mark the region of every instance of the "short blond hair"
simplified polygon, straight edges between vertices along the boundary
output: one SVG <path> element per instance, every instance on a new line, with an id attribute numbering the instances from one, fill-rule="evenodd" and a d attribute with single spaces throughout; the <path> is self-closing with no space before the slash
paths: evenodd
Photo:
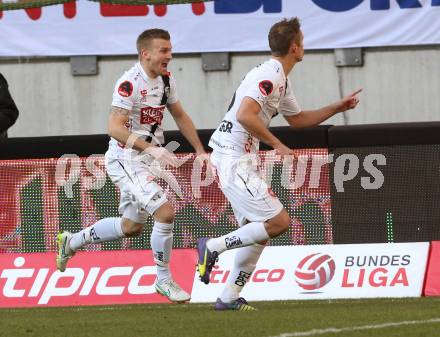
<path id="1" fill-rule="evenodd" d="M 273 56 L 286 56 L 292 43 L 292 42 L 299 43 L 300 39 L 300 23 L 298 18 L 296 17 L 289 20 L 285 19 L 273 25 L 270 30 L 268 37 L 270 48 Z"/>
<path id="2" fill-rule="evenodd" d="M 150 29 L 146 30 L 139 35 L 136 42 L 136 45 L 139 56 L 140 55 L 142 49 L 148 49 L 150 46 L 151 41 L 154 39 L 159 39 L 170 40 L 170 35 L 168 31 L 162 29 L 154 28 L 155 29 Z"/>

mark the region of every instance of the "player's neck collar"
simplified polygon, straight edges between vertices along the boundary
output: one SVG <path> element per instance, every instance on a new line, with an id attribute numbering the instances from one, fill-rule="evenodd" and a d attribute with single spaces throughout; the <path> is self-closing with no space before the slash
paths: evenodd
<path id="1" fill-rule="evenodd" d="M 148 75 L 145 71 L 140 61 L 138 61 L 136 65 L 139 69 L 142 77 L 145 81 L 152 81 L 156 80 L 156 79 L 161 76 L 158 76 L 154 78 L 153 78 L 149 76 Z"/>
<path id="2" fill-rule="evenodd" d="M 273 57 L 273 56 L 269 59 L 273 62 L 281 69 L 283 77 L 285 78 L 287 77 L 284 70 L 284 67 L 281 61 L 276 58 Z"/>

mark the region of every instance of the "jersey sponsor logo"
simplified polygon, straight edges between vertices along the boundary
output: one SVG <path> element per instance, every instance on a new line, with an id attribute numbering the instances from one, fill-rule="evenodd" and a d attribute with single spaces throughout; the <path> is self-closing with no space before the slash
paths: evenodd
<path id="1" fill-rule="evenodd" d="M 231 130 L 233 126 L 233 123 L 229 121 L 225 120 L 224 119 L 221 123 L 220 127 L 217 129 L 221 132 L 224 132 L 231 133 Z"/>
<path id="2" fill-rule="evenodd" d="M 163 114 L 165 107 L 145 107 L 140 110 L 140 123 L 143 124 L 151 124 L 149 125 L 157 124 L 161 124 L 163 118 Z"/>
<path id="3" fill-rule="evenodd" d="M 120 96 L 127 97 L 131 96 L 131 95 L 133 91 L 133 86 L 131 82 L 129 81 L 125 81 L 121 83 L 118 88 L 118 93 Z"/>
<path id="4" fill-rule="evenodd" d="M 273 85 L 271 81 L 267 80 L 264 80 L 259 83 L 259 89 L 263 96 L 268 96 L 272 93 L 273 89 Z"/>
<path id="5" fill-rule="evenodd" d="M 147 89 L 143 89 L 145 90 L 141 90 L 140 93 L 141 96 L 140 101 L 141 103 L 145 103 L 147 101 L 148 97 L 147 95 L 148 93 Z M 152 96 L 156 96 L 157 95 L 150 95 Z M 151 94 L 151 90 L 150 93 Z"/>

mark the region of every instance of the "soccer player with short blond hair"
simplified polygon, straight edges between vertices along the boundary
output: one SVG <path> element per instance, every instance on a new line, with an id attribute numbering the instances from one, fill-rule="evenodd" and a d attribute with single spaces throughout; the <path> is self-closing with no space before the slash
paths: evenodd
<path id="1" fill-rule="evenodd" d="M 211 137 L 209 145 L 212 149 L 211 162 L 219 180 L 219 186 L 231 204 L 240 227 L 236 230 L 223 236 L 215 238 L 202 238 L 198 240 L 198 269 L 201 281 L 207 284 L 210 282 L 210 273 L 219 255 L 227 250 L 237 249 L 234 265 L 224 289 L 215 304 L 215 310 L 255 310 L 239 295 L 254 270 L 267 241 L 287 231 L 290 223 L 289 214 L 264 180 L 258 170 L 252 163 L 252 156 L 256 155 L 261 141 L 272 147 L 280 155 L 295 155 L 294 151 L 286 146 L 268 130 L 271 119 L 279 113 L 285 118 L 292 128 L 301 128 L 315 126 L 337 113 L 355 108 L 359 101 L 357 97 L 358 91 L 332 104 L 316 110 L 302 111 L 293 93 L 291 82 L 288 77 L 294 66 L 304 58 L 303 36 L 298 18 L 278 22 L 271 27 L 268 38 L 272 58 L 248 72 L 236 91 L 228 110 L 220 126 Z"/>
<path id="2" fill-rule="evenodd" d="M 117 81 L 114 91 L 111 111 L 108 123 L 108 132 L 111 137 L 108 150 L 105 155 L 106 170 L 110 178 L 121 190 L 119 210 L 123 217 L 101 219 L 93 225 L 73 234 L 65 232 L 58 234 L 57 269 L 64 272 L 68 261 L 78 249 L 85 245 L 98 243 L 140 235 L 149 216 L 153 216 L 154 224 L 151 236 L 151 244 L 157 269 L 156 291 L 174 302 L 188 302 L 191 296 L 173 280 L 169 267 L 173 238 L 174 219 L 175 215 L 173 207 L 162 188 L 157 184 L 157 166 L 152 163 L 176 164 L 176 157 L 161 146 L 164 142 L 162 125 L 165 109 L 168 109 L 182 133 L 194 148 L 198 155 L 205 152 L 192 122 L 179 101 L 174 77 L 168 72 L 168 65 L 172 58 L 172 47 L 169 33 L 161 29 L 149 29 L 140 34 L 136 44 L 140 60 Z"/>

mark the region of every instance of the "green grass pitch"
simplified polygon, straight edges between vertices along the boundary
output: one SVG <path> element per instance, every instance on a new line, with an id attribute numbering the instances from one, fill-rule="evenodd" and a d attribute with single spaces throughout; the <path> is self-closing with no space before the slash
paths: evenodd
<path id="1" fill-rule="evenodd" d="M 410 298 L 402 299 L 336 300 L 316 301 L 288 301 L 252 302 L 259 310 L 255 312 L 215 312 L 210 304 L 130 305 L 87 307 L 41 308 L 19 309 L 0 309 L 0 336 L 11 337 L 29 336 L 48 337 L 52 336 L 63 337 L 78 337 L 82 336 L 99 337 L 136 337 L 140 336 L 163 337 L 226 337 L 233 336 L 266 337 L 273 336 L 284 337 L 307 336 L 366 337 L 373 336 L 396 337 L 440 337 L 440 298 Z"/>

